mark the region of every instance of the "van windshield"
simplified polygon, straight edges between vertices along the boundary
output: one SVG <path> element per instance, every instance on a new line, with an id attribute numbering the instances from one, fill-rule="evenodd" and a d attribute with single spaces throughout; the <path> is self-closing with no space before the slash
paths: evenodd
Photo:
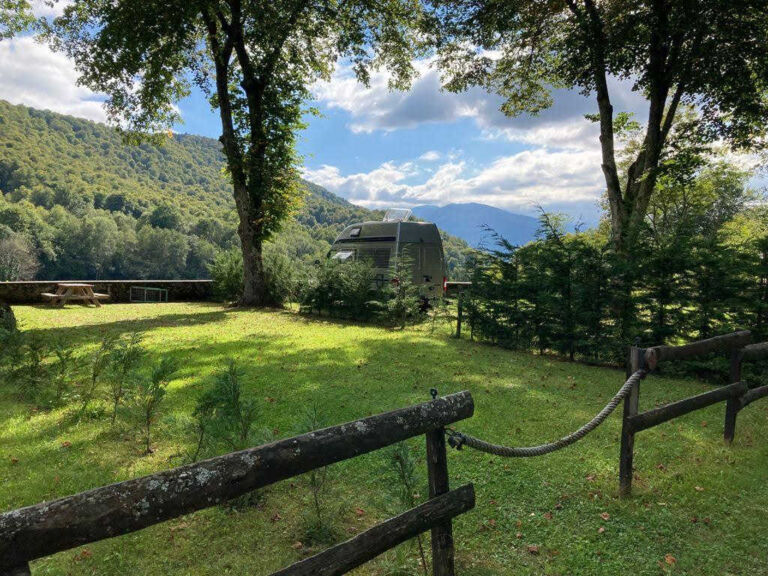
<path id="1" fill-rule="evenodd" d="M 354 254 L 354 250 L 340 250 L 334 254 L 331 258 L 336 259 L 341 261 L 345 261 L 353 258 Z"/>

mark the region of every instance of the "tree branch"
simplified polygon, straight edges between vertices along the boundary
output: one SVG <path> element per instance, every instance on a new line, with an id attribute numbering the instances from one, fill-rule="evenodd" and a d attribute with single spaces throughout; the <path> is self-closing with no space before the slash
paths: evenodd
<path id="1" fill-rule="evenodd" d="M 677 109 L 685 90 L 685 85 L 682 79 L 677 85 L 671 101 L 667 109 L 663 124 L 661 128 L 661 136 L 660 134 L 661 145 L 663 146 L 666 141 L 674 121 Z"/>
<path id="2" fill-rule="evenodd" d="M 222 127 L 222 143 L 229 165 L 235 186 L 245 186 L 245 175 L 243 171 L 242 152 L 236 140 L 228 80 L 229 72 L 229 64 L 232 53 L 232 43 L 231 38 L 227 37 L 222 47 L 219 37 L 219 32 L 215 17 L 207 11 L 202 11 L 202 17 L 207 29 L 209 43 L 214 57 L 216 80 L 216 85 L 220 116 Z"/>

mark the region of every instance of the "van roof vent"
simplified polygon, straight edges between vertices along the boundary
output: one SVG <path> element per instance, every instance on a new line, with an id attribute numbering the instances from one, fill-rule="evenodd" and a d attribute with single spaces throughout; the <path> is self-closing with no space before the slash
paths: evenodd
<path id="1" fill-rule="evenodd" d="M 387 210 L 383 219 L 383 222 L 398 222 L 407 221 L 410 217 L 412 213 L 411 209 L 399 208 L 395 208 Z"/>

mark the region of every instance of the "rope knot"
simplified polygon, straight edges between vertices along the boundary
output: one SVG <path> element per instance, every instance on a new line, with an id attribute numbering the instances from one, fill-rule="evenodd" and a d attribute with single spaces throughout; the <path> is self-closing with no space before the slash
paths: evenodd
<path id="1" fill-rule="evenodd" d="M 461 450 L 463 445 L 466 443 L 466 437 L 462 433 L 454 431 L 447 431 L 448 436 L 448 442 L 451 447 L 457 450 Z"/>

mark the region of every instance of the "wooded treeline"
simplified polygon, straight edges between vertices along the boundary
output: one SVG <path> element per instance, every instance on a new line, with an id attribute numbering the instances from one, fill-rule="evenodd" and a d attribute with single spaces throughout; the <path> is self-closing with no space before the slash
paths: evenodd
<path id="1" fill-rule="evenodd" d="M 759 194 L 747 187 L 747 174 L 725 164 L 716 164 L 701 172 L 692 183 L 667 182 L 659 185 L 633 252 L 638 282 L 632 292 L 631 334 L 645 344 L 673 343 L 743 328 L 752 329 L 756 342 L 768 338 L 768 208 Z M 621 297 L 611 279 L 622 272 L 623 262 L 612 249 L 607 224 L 596 230 L 566 234 L 564 219 L 543 213 L 537 241 L 518 248 L 495 236 L 495 249 L 475 260 L 472 274 L 473 286 L 466 299 L 466 312 L 474 337 L 508 347 L 556 353 L 570 358 L 602 362 L 623 362 L 629 343 L 620 338 L 613 310 Z"/>
<path id="2" fill-rule="evenodd" d="M 0 102 L 0 280 L 45 279 L 207 278 L 216 254 L 239 247 L 236 216 L 219 143 L 209 138 L 178 134 L 159 147 L 151 144 L 127 145 L 113 129 L 85 120 Z M 355 206 L 316 185 L 304 181 L 306 192 L 301 206 L 270 243 L 291 261 L 310 265 L 325 256 L 338 232 L 351 222 L 382 218 L 380 213 Z M 470 248 L 462 241 L 446 237 L 446 250 L 451 270 L 461 265 Z"/>

